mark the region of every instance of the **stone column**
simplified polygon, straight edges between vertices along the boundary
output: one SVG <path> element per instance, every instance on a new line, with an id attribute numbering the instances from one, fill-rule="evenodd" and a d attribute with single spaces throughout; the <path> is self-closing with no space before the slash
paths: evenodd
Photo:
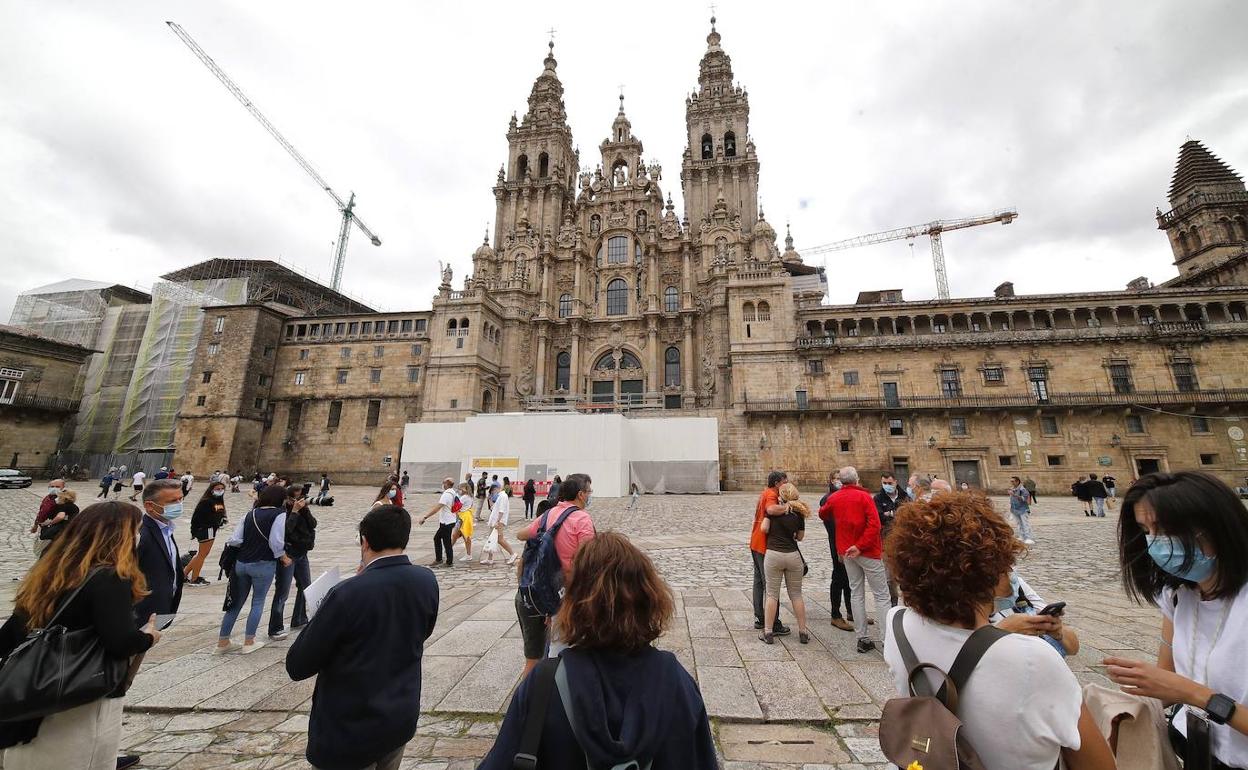
<path id="1" fill-rule="evenodd" d="M 685 392 L 686 399 L 692 398 L 693 394 L 692 372 L 693 368 L 693 318 L 686 314 L 682 319 L 684 324 L 684 338 L 682 354 L 682 370 L 683 388 Z"/>
<path id="2" fill-rule="evenodd" d="M 657 304 L 663 301 L 661 296 L 662 288 L 659 283 L 659 266 L 657 248 L 650 252 L 649 259 L 648 278 L 649 290 L 648 309 L 651 311 L 657 311 L 661 305 Z"/>
<path id="3" fill-rule="evenodd" d="M 580 362 L 580 347 L 581 321 L 573 321 L 572 326 L 571 349 L 571 368 L 569 378 L 569 389 L 571 396 L 575 399 L 582 395 L 581 386 L 582 380 Z"/>
<path id="4" fill-rule="evenodd" d="M 583 300 L 581 288 L 581 276 L 582 272 L 581 267 L 582 257 L 578 254 L 574 256 L 574 273 L 573 296 L 573 311 L 579 315 L 580 304 Z"/>
<path id="5" fill-rule="evenodd" d="M 539 303 L 539 313 L 542 317 L 551 315 L 551 309 L 554 305 L 551 296 L 551 282 L 550 277 L 552 270 L 552 257 L 548 254 L 543 256 L 541 261 L 542 269 Z"/>
<path id="6" fill-rule="evenodd" d="M 1110 308 L 1111 318 L 1115 326 L 1119 326 L 1120 324 L 1118 313 L 1118 309 L 1115 305 Z"/>
<path id="7" fill-rule="evenodd" d="M 692 307 L 692 285 L 690 260 L 691 256 L 689 250 L 685 250 L 682 256 L 682 296 L 681 305 L 682 309 L 688 309 Z"/>
<path id="8" fill-rule="evenodd" d="M 547 333 L 544 323 L 538 331 L 538 340 L 535 367 L 535 394 L 539 397 L 544 396 L 545 374 L 546 367 Z"/>
<path id="9" fill-rule="evenodd" d="M 1208 312 L 1206 304 L 1202 303 L 1197 307 L 1199 307 L 1200 315 L 1202 322 L 1206 323 L 1206 324 L 1210 322 L 1210 318 Z"/>
<path id="10" fill-rule="evenodd" d="M 650 361 L 648 383 L 648 390 L 652 395 L 659 392 L 659 371 L 666 359 L 660 354 L 657 332 L 657 319 L 651 315 L 648 319 L 648 337 L 647 342 L 650 353 Z"/>

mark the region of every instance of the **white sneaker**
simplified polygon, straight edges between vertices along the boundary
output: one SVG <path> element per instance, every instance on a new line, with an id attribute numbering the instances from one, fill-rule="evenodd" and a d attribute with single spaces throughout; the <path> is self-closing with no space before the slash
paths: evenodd
<path id="1" fill-rule="evenodd" d="M 262 642 L 257 641 L 250 644 L 246 644 L 242 645 L 241 654 L 250 654 L 266 645 Z"/>
<path id="2" fill-rule="evenodd" d="M 1028 538 L 1023 541 L 1025 545 L 1034 545 L 1035 541 L 1032 539 Z"/>
<path id="3" fill-rule="evenodd" d="M 466 562 L 471 562 L 473 558 L 471 554 L 468 554 L 461 558 L 461 561 Z"/>
<path id="4" fill-rule="evenodd" d="M 221 655 L 238 651 L 242 646 L 231 642 L 227 646 L 223 647 L 217 646 L 213 648 L 212 653 L 214 655 Z"/>
<path id="5" fill-rule="evenodd" d="M 275 641 L 280 641 L 286 639 L 289 635 L 287 631 L 283 630 L 275 634 L 270 634 L 268 639 Z"/>

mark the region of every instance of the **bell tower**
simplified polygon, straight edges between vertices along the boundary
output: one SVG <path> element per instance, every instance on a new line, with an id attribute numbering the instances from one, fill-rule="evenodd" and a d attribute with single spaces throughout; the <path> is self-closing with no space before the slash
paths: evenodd
<path id="1" fill-rule="evenodd" d="M 722 198 L 730 218 L 740 217 L 741 232 L 750 233 L 758 219 L 758 186 L 759 164 L 753 143 L 749 139 L 749 106 L 747 90 L 734 85 L 730 58 L 720 45 L 721 37 L 714 27 L 716 19 L 711 17 L 712 30 L 707 37 L 707 49 L 699 65 L 699 88 L 686 99 L 687 146 L 684 152 L 681 176 L 686 216 L 696 234 Z"/>
<path id="2" fill-rule="evenodd" d="M 520 122 L 513 113 L 507 133 L 509 152 L 507 162 L 500 170 L 494 192 L 497 205 L 493 249 L 500 254 L 509 235 L 523 235 L 526 230 L 540 238 L 558 232 L 565 206 L 570 205 L 579 164 L 565 110 L 562 85 L 556 73 L 557 62 L 553 54 L 554 43 L 552 39 L 542 72 L 536 79 L 528 99 L 528 110 Z"/>
<path id="3" fill-rule="evenodd" d="M 1158 228 L 1167 232 L 1179 273 L 1183 275 L 1215 265 L 1230 257 L 1243 253 L 1248 246 L 1248 192 L 1242 179 L 1236 172 L 1196 140 L 1189 139 L 1181 148 L 1168 196 L 1171 210 L 1165 213 L 1157 212 Z"/>

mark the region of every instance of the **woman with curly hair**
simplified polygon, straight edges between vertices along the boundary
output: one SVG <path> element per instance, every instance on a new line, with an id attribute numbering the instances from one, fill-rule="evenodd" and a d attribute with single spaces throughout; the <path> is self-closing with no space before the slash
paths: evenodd
<path id="1" fill-rule="evenodd" d="M 13 614 L 0 629 L 0 659 L 8 656 L 35 629 L 45 628 L 55 615 L 57 624 L 71 631 L 93 629 L 110 658 L 129 658 L 147 650 L 161 638 L 151 617 L 142 629 L 135 627 L 134 604 L 149 592 L 136 558 L 136 542 L 142 516 L 138 508 L 125 502 L 107 501 L 90 505 L 71 519 L 18 586 Z M 122 734 L 122 697 L 115 694 L 38 719 L 20 722 L 0 721 L 0 747 L 4 748 L 3 766 L 8 770 L 52 769 L 113 770 Z"/>
<path id="2" fill-rule="evenodd" d="M 948 493 L 901 507 L 884 549 L 889 571 L 895 575 L 908 607 L 895 608 L 888 613 L 884 656 L 900 696 L 910 696 L 909 673 L 899 646 L 898 631 L 912 649 L 916 659 L 948 672 L 963 646 L 975 630 L 988 625 L 997 598 L 1010 596 L 1010 574 L 1024 546 L 987 498 L 969 493 Z M 1008 633 L 987 649 L 958 695 L 957 713 L 963 724 L 963 733 L 988 768 L 1016 770 L 1052 770 L 1061 755 L 1070 770 L 1114 768 L 1114 758 L 1082 701 L 1081 685 L 1059 655 L 1039 637 Z M 934 691 L 943 683 L 934 671 L 923 671 Z"/>
<path id="3" fill-rule="evenodd" d="M 551 689 L 536 755 L 536 767 L 569 770 L 622 766 L 629 762 L 651 770 L 712 770 L 718 766 L 705 705 L 695 682 L 672 652 L 656 649 L 652 643 L 667 629 L 673 615 L 674 599 L 649 558 L 620 533 L 604 532 L 581 544 L 573 560 L 564 598 L 554 621 L 558 636 L 570 646 L 557 658 L 548 658 L 529 674 L 515 692 L 493 748 L 480 765 L 478 770 L 510 770 L 522 745 L 522 735 L 538 692 L 548 685 Z"/>
<path id="4" fill-rule="evenodd" d="M 764 571 L 766 590 L 764 629 L 759 639 L 767 644 L 774 644 L 773 630 L 779 607 L 780 583 L 783 578 L 798 625 L 800 644 L 808 644 L 810 637 L 804 601 L 801 591 L 805 563 L 798 546 L 805 533 L 805 520 L 812 514 L 809 506 L 801 500 L 796 485 L 785 482 L 778 490 L 779 503 L 786 507 L 780 514 L 766 516 L 760 526 L 766 537 L 767 548 L 764 557 Z"/>

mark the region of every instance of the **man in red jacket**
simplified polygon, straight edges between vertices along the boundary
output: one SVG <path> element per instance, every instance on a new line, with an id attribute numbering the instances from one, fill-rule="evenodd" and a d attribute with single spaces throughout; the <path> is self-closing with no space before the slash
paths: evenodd
<path id="1" fill-rule="evenodd" d="M 886 572 L 882 560 L 882 547 L 880 519 L 871 493 L 860 485 L 858 473 L 854 467 L 848 466 L 839 471 L 842 488 L 829 497 L 820 510 L 821 515 L 830 512 L 835 522 L 837 552 L 841 555 L 850 583 L 855 630 L 858 637 L 857 650 L 862 654 L 876 648 L 868 633 L 868 617 L 865 606 L 865 583 L 871 586 L 880 629 L 885 629 L 887 613 L 891 606 L 888 589 Z"/>

